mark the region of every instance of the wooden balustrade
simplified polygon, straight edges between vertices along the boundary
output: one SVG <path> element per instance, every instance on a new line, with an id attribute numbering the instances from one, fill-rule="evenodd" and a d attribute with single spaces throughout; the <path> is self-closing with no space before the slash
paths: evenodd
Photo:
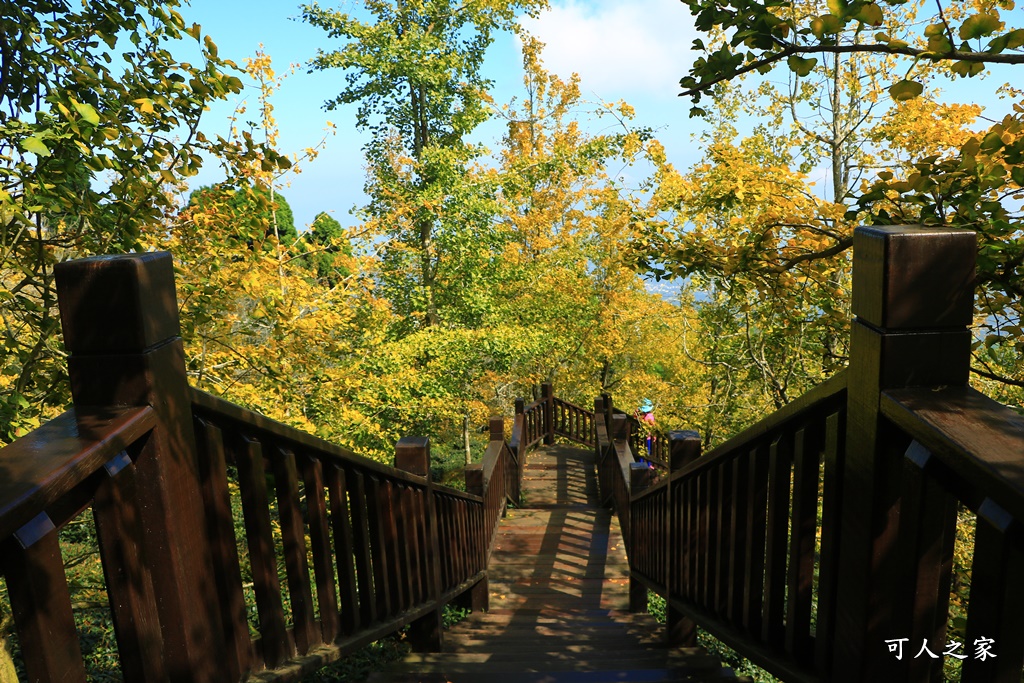
<path id="1" fill-rule="evenodd" d="M 648 588 L 666 597 L 669 643 L 692 646 L 698 625 L 785 681 L 940 680 L 943 658 L 913 656 L 923 642 L 936 652 L 962 637 L 964 681 L 1020 681 L 1024 662 L 1024 524 L 1024 418 L 968 388 L 974 234 L 962 231 L 898 227 L 859 229 L 855 237 L 851 367 L 703 456 L 696 432 L 660 433 L 649 455 L 633 417 L 615 410 L 610 395 L 596 399 L 593 413 L 556 397 L 550 384 L 542 385 L 530 405 L 518 399 L 508 440 L 502 418 L 493 418 L 484 462 L 467 470 L 467 493 L 436 485 L 429 478 L 429 440 L 416 436 L 399 441 L 391 468 L 187 386 L 169 255 L 149 254 L 69 262 L 58 269 L 58 286 L 75 408 L 0 451 L 0 558 L 26 671 L 32 681 L 86 680 L 57 532 L 86 510 L 93 514 L 125 681 L 191 682 L 292 679 L 407 625 L 415 648 L 441 647 L 441 607 L 452 599 L 478 610 L 487 607 L 486 567 L 498 524 L 509 503 L 518 503 L 527 451 L 558 436 L 595 448 L 600 498 L 617 513 L 630 561 L 630 607 L 644 610 Z M 972 518 L 975 534 L 965 629 L 948 631 L 957 515 Z M 996 657 L 973 656 L 977 643 L 987 643 Z"/>
<path id="2" fill-rule="evenodd" d="M 552 414 L 554 423 L 553 428 L 554 433 L 587 446 L 596 446 L 596 437 L 593 412 L 556 397 L 553 400 Z"/>
<path id="3" fill-rule="evenodd" d="M 692 642 L 694 622 L 785 681 L 941 680 L 946 643 L 960 637 L 963 648 L 962 681 L 1020 681 L 1024 659 L 1024 593 L 1019 580 L 1024 554 L 1021 522 L 1024 506 L 1024 418 L 968 388 L 974 233 L 953 230 L 895 227 L 857 230 L 854 248 L 854 314 L 850 368 L 701 458 L 692 458 L 700 438 L 692 435 L 687 449 L 668 438 L 667 473 L 660 482 L 635 471 L 632 483 L 621 474 L 606 436 L 610 398 L 597 403 L 601 495 L 614 501 L 623 524 L 629 524 L 631 577 L 668 599 L 670 642 Z M 976 534 L 965 632 L 947 634 L 953 548 L 958 508 L 974 514 Z M 976 642 L 988 642 L 997 657 L 975 657 Z M 914 657 L 925 643 L 937 656 Z M 622 510 L 621 496 L 630 498 L 629 512 Z"/>
<path id="4" fill-rule="evenodd" d="M 429 478 L 429 442 L 424 438 L 403 439 L 396 447 L 396 467 L 388 467 L 187 386 L 171 264 L 168 254 L 146 254 L 72 261 L 57 267 L 58 287 L 75 406 L 121 406 L 74 409 L 0 451 L 0 557 L 26 672 L 32 681 L 86 680 L 57 532 L 84 511 L 92 510 L 125 681 L 224 681 L 292 679 L 408 625 L 410 642 L 422 649 L 440 649 L 442 605 L 455 599 L 474 607 L 486 606 L 487 513 L 485 501 L 506 502 L 510 472 L 516 495 L 521 477 L 513 454 L 491 470 L 497 495 L 484 484 L 481 496 L 436 485 Z"/>

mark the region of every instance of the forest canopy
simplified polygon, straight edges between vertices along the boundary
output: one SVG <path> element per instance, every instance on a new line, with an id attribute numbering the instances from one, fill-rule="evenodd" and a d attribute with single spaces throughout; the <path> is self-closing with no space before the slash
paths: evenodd
<path id="1" fill-rule="evenodd" d="M 682 170 L 628 102 L 586 101 L 577 75 L 548 72 L 542 43 L 522 30 L 520 19 L 548 8 L 543 0 L 408 3 L 368 0 L 357 13 L 304 4 L 300 18 L 323 35 L 307 66 L 314 75 L 342 74 L 342 86 L 323 95 L 326 109 L 352 108 L 364 139 L 366 205 L 350 220 L 310 206 L 311 225 L 295 225 L 287 179 L 298 167 L 315 169 L 320 145 L 297 151 L 281 149 L 274 100 L 283 78 L 263 50 L 237 64 L 223 56 L 179 2 L 4 3 L 2 174 L 4 361 L 0 371 L 2 440 L 9 441 L 68 403 L 51 266 L 61 260 L 98 253 L 168 248 L 177 262 L 182 325 L 192 383 L 384 460 L 399 436 L 421 432 L 460 446 L 465 417 L 477 426 L 543 381 L 555 381 L 559 394 L 582 405 L 609 391 L 626 406 L 651 397 L 662 426 L 697 428 L 711 445 L 846 365 L 851 231 L 860 223 L 937 222 L 977 229 L 982 236 L 975 371 L 1007 403 L 1020 400 L 1020 235 L 1021 103 L 1003 121 L 985 123 L 980 106 L 938 94 L 942 83 L 977 74 L 976 64 L 1019 60 L 1022 49 L 1006 3 L 946 3 L 938 20 L 931 4 L 685 2 L 697 19 L 699 57 L 681 83 L 703 117 L 699 161 Z M 498 103 L 484 65 L 489 47 L 502 32 L 519 37 L 524 76 L 515 96 Z M 246 90 L 258 93 L 255 122 L 210 123 L 206 105 Z M 221 167 L 226 178 L 204 188 L 189 184 L 203 161 Z M 499 123 L 506 133 L 486 147 L 477 136 L 483 122 Z M 671 279 L 678 296 L 667 299 L 650 291 L 652 278 Z M 176 57 L 184 44 L 203 57 L 193 64 Z M 627 184 L 616 173 L 637 168 Z M 825 188 L 811 182 L 824 169 Z"/>

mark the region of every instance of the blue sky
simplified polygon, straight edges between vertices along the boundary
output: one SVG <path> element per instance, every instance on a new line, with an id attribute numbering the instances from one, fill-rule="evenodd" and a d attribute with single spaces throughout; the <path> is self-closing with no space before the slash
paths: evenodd
<path id="1" fill-rule="evenodd" d="M 691 60 L 688 50 L 694 36 L 688 11 L 678 0 L 634 0 L 623 2 L 571 0 L 553 3 L 553 8 L 538 20 L 527 21 L 527 29 L 546 43 L 545 64 L 550 71 L 566 77 L 573 72 L 581 73 L 583 97 L 590 100 L 627 101 L 636 108 L 638 124 L 654 127 L 674 163 L 686 167 L 698 159 L 689 137 L 699 124 L 688 118 L 689 101 L 677 98 L 678 82 Z M 364 202 L 362 191 L 364 173 L 361 148 L 367 137 L 355 130 L 352 110 L 323 111 L 323 102 L 340 91 L 344 82 L 341 71 L 307 74 L 304 65 L 314 55 L 317 47 L 334 48 L 323 31 L 298 21 L 298 3 L 275 0 L 194 0 L 180 11 L 188 22 L 198 22 L 217 44 L 220 54 L 242 64 L 245 57 L 253 55 L 261 43 L 280 74 L 292 63 L 301 65 L 286 81 L 273 101 L 281 133 L 280 148 L 287 152 L 299 151 L 321 140 L 328 120 L 337 125 L 337 134 L 329 138 L 325 152 L 299 174 L 286 178 L 290 185 L 282 191 L 292 207 L 299 229 L 321 211 L 329 211 L 345 225 L 356 221 L 349 209 Z M 521 79 L 520 54 L 514 37 L 500 36 L 488 53 L 486 73 L 495 83 L 493 95 L 498 104 L 517 94 Z M 225 134 L 235 101 L 217 104 L 206 116 L 204 131 Z M 503 128 L 497 125 L 480 129 L 478 141 L 495 148 Z M 209 163 L 197 180 L 200 185 L 215 182 L 222 176 Z M 355 13 L 357 1 L 328 2 L 321 3 Z M 247 94 L 250 113 L 255 114 L 257 92 L 250 87 Z M 609 124 L 595 120 L 595 129 Z"/>
<path id="2" fill-rule="evenodd" d="M 689 100 L 677 97 L 679 81 L 694 58 L 688 49 L 696 35 L 687 7 L 677 0 L 551 0 L 552 8 L 537 19 L 524 21 L 525 28 L 548 45 L 543 56 L 547 69 L 564 77 L 579 72 L 584 97 L 592 101 L 628 101 L 637 111 L 637 124 L 654 128 L 672 163 L 684 170 L 701 157 L 691 135 L 700 131 L 701 121 L 688 118 Z M 337 134 L 328 139 L 326 150 L 300 173 L 289 175 L 283 193 L 291 205 L 300 231 L 319 211 L 328 211 L 345 226 L 356 222 L 349 210 L 364 202 L 362 147 L 367 137 L 355 129 L 353 109 L 326 112 L 321 105 L 343 88 L 343 74 L 339 71 L 308 74 L 304 65 L 319 48 L 335 48 L 324 32 L 298 20 L 298 2 L 275 0 L 194 0 L 181 11 L 187 21 L 200 23 L 217 44 L 221 54 L 241 64 L 262 44 L 280 74 L 291 64 L 299 65 L 274 98 L 282 152 L 297 152 L 320 141 L 329 120 L 337 125 Z M 496 83 L 492 94 L 499 105 L 518 93 L 521 75 L 519 47 L 512 36 L 500 36 L 488 52 L 485 73 Z M 958 81 L 949 88 L 960 100 L 973 99 L 990 106 L 987 114 L 1001 117 L 1010 104 L 992 100 L 996 84 L 1011 80 L 1007 70 L 987 80 Z M 207 115 L 204 131 L 225 134 L 235 101 L 216 105 Z M 497 124 L 480 128 L 477 141 L 495 148 L 503 128 Z M 356 14 L 361 4 L 357 0 L 326 0 L 321 4 Z M 221 180 L 221 176 L 210 164 L 198 177 L 198 185 Z M 248 88 L 248 105 L 255 118 L 257 90 Z M 1008 23 L 1021 26 L 1021 10 L 1015 10 Z M 608 122 L 594 121 L 595 132 Z"/>

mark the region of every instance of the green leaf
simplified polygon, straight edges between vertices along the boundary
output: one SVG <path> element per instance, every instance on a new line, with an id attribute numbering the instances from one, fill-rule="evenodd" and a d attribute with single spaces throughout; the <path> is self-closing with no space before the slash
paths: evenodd
<path id="1" fill-rule="evenodd" d="M 881 8 L 876 4 L 872 2 L 861 7 L 856 13 L 855 18 L 865 24 L 873 26 L 880 26 L 883 22 L 883 14 Z"/>
<path id="2" fill-rule="evenodd" d="M 826 35 L 838 34 L 843 29 L 845 24 L 839 17 L 832 14 L 826 14 L 812 20 L 810 26 L 811 32 L 820 39 Z"/>
<path id="3" fill-rule="evenodd" d="M 788 58 L 787 62 L 790 69 L 799 76 L 807 76 L 814 68 L 818 62 L 817 58 L 804 59 L 796 55 L 792 55 Z"/>
<path id="4" fill-rule="evenodd" d="M 961 26 L 959 30 L 959 35 L 961 39 L 968 40 L 990 35 L 1001 28 L 1002 24 L 997 13 L 979 13 L 968 18 Z"/>
<path id="5" fill-rule="evenodd" d="M 833 14 L 840 18 L 845 16 L 849 9 L 849 4 L 844 0 L 827 0 L 827 5 L 832 15 Z"/>
<path id="6" fill-rule="evenodd" d="M 36 155 L 42 157 L 47 157 L 51 156 L 51 152 L 43 142 L 41 138 L 37 135 L 32 135 L 20 143 L 23 149 Z"/>
<path id="7" fill-rule="evenodd" d="M 90 105 L 86 103 L 81 103 L 72 98 L 71 102 L 75 109 L 84 121 L 94 126 L 99 125 L 99 116 L 95 109 Z"/>
<path id="8" fill-rule="evenodd" d="M 1014 166 L 1011 170 L 1011 177 L 1015 183 L 1019 186 L 1024 187 L 1024 166 Z"/>
<path id="9" fill-rule="evenodd" d="M 950 68 L 953 72 L 963 77 L 971 77 L 980 73 L 984 70 L 984 64 L 980 62 L 956 61 Z"/>
<path id="10" fill-rule="evenodd" d="M 923 85 L 914 81 L 902 80 L 889 88 L 888 91 L 892 98 L 897 101 L 903 101 L 913 99 L 919 96 L 923 91 Z"/>

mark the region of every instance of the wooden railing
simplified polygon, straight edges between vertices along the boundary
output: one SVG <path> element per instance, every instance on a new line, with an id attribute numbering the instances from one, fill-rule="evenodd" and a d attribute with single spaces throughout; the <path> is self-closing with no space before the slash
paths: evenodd
<path id="1" fill-rule="evenodd" d="M 556 397 L 552 396 L 553 410 L 552 408 L 553 429 L 554 433 L 586 446 L 592 447 L 596 445 L 596 436 L 593 412 Z"/>
<path id="2" fill-rule="evenodd" d="M 195 389 L 192 394 L 203 491 L 230 664 L 229 680 L 239 680 L 245 672 L 278 668 L 291 659 L 325 645 L 337 652 L 346 652 L 421 619 L 434 620 L 443 605 L 485 579 L 483 498 L 434 484 L 429 478 L 429 442 L 422 438 L 403 438 L 396 448 L 396 468 L 385 466 Z M 248 565 L 243 578 L 231 510 L 228 467 L 235 471 L 243 511 Z M 250 640 L 246 615 L 254 599 L 260 637 Z M 283 602 L 278 568 L 284 564 L 288 603 Z M 253 600 L 243 598 L 245 578 L 253 582 Z M 275 522 L 279 523 L 280 541 L 273 532 Z M 312 578 L 307 558 L 312 559 Z"/>
<path id="3" fill-rule="evenodd" d="M 854 241 L 853 321 L 850 368 L 701 458 L 699 436 L 694 432 L 670 433 L 664 474 L 635 461 L 627 416 L 614 414 L 608 399 L 596 402 L 599 478 L 602 496 L 612 502 L 628 535 L 632 608 L 644 609 L 647 588 L 666 598 L 669 641 L 692 645 L 698 625 L 785 681 L 942 681 L 945 667 L 965 681 L 1020 681 L 1024 664 L 1024 477 L 1024 418 L 967 387 L 970 358 L 975 235 L 965 231 L 908 227 L 857 229 Z M 967 585 L 953 586 L 952 569 L 958 512 L 973 517 L 974 545 L 961 553 L 973 557 Z M 951 592 L 966 604 L 966 628 L 949 630 Z"/>
<path id="4" fill-rule="evenodd" d="M 856 231 L 850 368 L 702 457 L 696 432 L 670 432 L 649 464 L 638 461 L 635 422 L 603 396 L 592 412 L 555 397 L 549 383 L 530 406 L 519 400 L 507 442 L 502 419 L 494 419 L 483 463 L 467 471 L 467 493 L 435 485 L 429 478 L 429 441 L 419 436 L 400 440 L 390 468 L 187 386 L 169 255 L 149 254 L 75 261 L 59 266 L 57 280 L 74 409 L 0 451 L 0 560 L 26 673 L 31 681 L 84 681 L 86 676 L 57 532 L 85 511 L 94 517 L 124 680 L 128 681 L 294 680 L 363 644 L 408 625 L 410 642 L 422 650 L 441 647 L 441 607 L 450 600 L 486 608 L 486 564 L 501 515 L 519 497 L 528 449 L 559 436 L 596 448 L 600 497 L 616 509 L 630 557 L 630 607 L 643 610 L 649 588 L 666 598 L 670 643 L 692 644 L 698 625 L 786 681 L 913 681 L 942 679 L 943 658 L 959 657 L 962 681 L 1020 681 L 1024 659 L 1024 419 L 969 388 L 974 233 L 916 228 L 875 228 Z M 974 525 L 970 579 L 951 573 L 959 516 Z M 966 625 L 950 627 L 951 593 L 961 602 L 966 591 Z"/>
<path id="5" fill-rule="evenodd" d="M 386 466 L 187 386 L 170 255 L 166 253 L 77 260 L 57 266 L 57 283 L 74 409 L 0 451 L 0 558 L 24 669 L 30 681 L 83 681 L 87 679 L 57 532 L 84 512 L 93 512 L 123 679 L 128 682 L 293 680 L 373 640 L 409 625 L 408 638 L 420 650 L 441 648 L 443 606 L 452 599 L 478 610 L 487 605 L 486 561 L 494 530 L 508 500 L 518 500 L 526 447 L 524 414 L 516 417 L 515 448 L 504 447 L 485 459 L 484 474 L 468 493 L 436 485 L 429 477 L 429 439 L 405 438 L 396 445 L 395 467 Z M 541 436 L 552 432 L 546 402 L 528 412 Z"/>

